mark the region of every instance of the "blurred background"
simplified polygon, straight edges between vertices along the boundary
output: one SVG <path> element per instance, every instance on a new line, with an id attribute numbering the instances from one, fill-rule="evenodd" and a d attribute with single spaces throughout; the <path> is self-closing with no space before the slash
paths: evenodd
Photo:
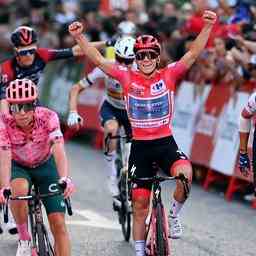
<path id="1" fill-rule="evenodd" d="M 13 56 L 12 47 L 10 41 L 11 32 L 20 25 L 30 25 L 39 33 L 39 46 L 49 48 L 63 48 L 72 47 L 75 43 L 68 33 L 67 27 L 73 20 L 79 20 L 83 22 L 86 28 L 86 34 L 90 41 L 106 40 L 117 37 L 121 34 L 129 34 L 135 37 L 141 34 L 152 34 L 160 40 L 163 48 L 161 59 L 161 66 L 178 60 L 189 48 L 192 42 L 203 26 L 201 15 L 205 9 L 210 9 L 216 12 L 219 18 L 213 30 L 206 48 L 183 80 L 178 86 L 176 98 L 176 109 L 174 121 L 174 134 L 177 141 L 183 151 L 188 154 L 195 166 L 195 178 L 207 189 L 213 182 L 219 184 L 224 182 L 224 192 L 227 200 L 231 200 L 234 192 L 241 191 L 246 194 L 250 194 L 251 188 L 252 176 L 245 178 L 241 176 L 237 169 L 237 156 L 239 143 L 238 134 L 238 116 L 249 95 L 256 89 L 256 11 L 256 0 L 248 0 L 134 0 L 24 0 L 20 1 L 10 0 L 0 0 L 0 58 L 1 62 Z M 61 116 L 64 129 L 68 106 L 68 93 L 71 86 L 82 77 L 84 73 L 88 72 L 93 68 L 92 64 L 82 58 L 74 60 L 59 61 L 48 66 L 43 76 L 41 90 L 41 99 L 44 104 L 56 110 Z M 86 121 L 81 133 L 89 134 L 95 148 L 101 148 L 102 131 L 98 119 L 97 113 L 104 94 L 103 83 L 99 83 L 82 94 L 79 100 L 79 109 Z M 109 49 L 104 51 L 108 58 L 114 58 L 113 50 Z"/>

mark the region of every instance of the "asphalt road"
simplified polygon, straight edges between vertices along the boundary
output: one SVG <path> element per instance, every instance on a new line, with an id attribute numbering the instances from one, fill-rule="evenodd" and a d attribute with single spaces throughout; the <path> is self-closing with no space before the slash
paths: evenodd
<path id="1" fill-rule="evenodd" d="M 72 243 L 72 256 L 96 256 L 100 255 L 109 256 L 133 256 L 133 243 L 124 243 L 115 213 L 112 210 L 111 199 L 106 186 L 106 173 L 104 167 L 104 162 L 101 151 L 94 151 L 91 147 L 73 142 L 67 144 L 67 149 L 72 175 L 77 187 L 77 193 L 72 197 L 73 208 L 75 213 L 72 218 L 68 217 L 67 221 Z M 172 240 L 171 243 L 173 255 L 178 256 L 182 256 L 186 255 L 193 256 L 256 256 L 256 212 L 249 205 L 237 200 L 230 203 L 226 202 L 221 194 L 215 191 L 209 192 L 204 192 L 200 186 L 195 184 L 192 190 L 191 196 L 182 211 L 181 215 L 184 226 L 184 236 L 179 240 Z M 10 256 L 15 255 L 17 246 L 17 237 L 6 234 L 0 235 L 0 256 Z M 163 196 L 166 206 L 170 205 L 169 195 L 174 186 L 166 184 L 163 189 Z"/>

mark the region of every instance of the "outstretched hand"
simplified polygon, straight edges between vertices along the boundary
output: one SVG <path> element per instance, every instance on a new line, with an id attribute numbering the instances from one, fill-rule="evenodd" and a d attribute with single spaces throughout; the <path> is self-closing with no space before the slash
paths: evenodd
<path id="1" fill-rule="evenodd" d="M 72 22 L 74 23 L 70 24 L 68 30 L 69 28 L 69 33 L 74 37 L 76 37 L 82 34 L 84 27 L 83 29 L 83 24 L 81 22 L 75 21 L 77 22 Z"/>
<path id="2" fill-rule="evenodd" d="M 204 10 L 203 17 L 204 23 L 207 25 L 214 25 L 216 21 L 217 17 L 216 13 L 211 11 L 206 10 L 205 12 Z"/>

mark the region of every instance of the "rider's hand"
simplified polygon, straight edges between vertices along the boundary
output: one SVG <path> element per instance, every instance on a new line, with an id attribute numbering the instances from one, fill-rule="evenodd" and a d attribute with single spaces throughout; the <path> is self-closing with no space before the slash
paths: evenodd
<path id="1" fill-rule="evenodd" d="M 63 194 L 64 198 L 70 197 L 75 191 L 75 187 L 74 183 L 73 183 L 71 178 L 67 177 L 63 177 L 59 179 L 59 183 L 65 183 L 66 185 L 66 187 Z"/>
<path id="2" fill-rule="evenodd" d="M 6 190 L 10 191 L 10 188 L 8 187 L 2 187 L 4 188 L 0 189 L 0 204 L 2 204 L 6 202 L 6 198 L 5 198 L 4 194 Z"/>
<path id="3" fill-rule="evenodd" d="M 250 167 L 250 160 L 247 153 L 240 153 L 239 156 L 239 168 L 241 172 L 244 176 L 248 176 L 249 175 Z"/>
<path id="4" fill-rule="evenodd" d="M 113 37 L 109 39 L 105 42 L 106 47 L 111 47 L 112 45 L 112 48 L 115 44 L 117 40 L 117 39 Z"/>
<path id="5" fill-rule="evenodd" d="M 217 16 L 215 12 L 210 11 L 206 10 L 205 12 L 204 10 L 203 16 L 204 24 L 208 25 L 212 25 L 216 22 Z"/>
<path id="6" fill-rule="evenodd" d="M 75 111 L 70 111 L 70 112 L 67 119 L 67 123 L 69 127 L 71 127 L 77 125 L 83 125 L 83 118 Z"/>
<path id="7" fill-rule="evenodd" d="M 74 37 L 76 37 L 82 34 L 83 30 L 83 24 L 80 22 L 76 21 L 69 25 L 69 33 Z"/>

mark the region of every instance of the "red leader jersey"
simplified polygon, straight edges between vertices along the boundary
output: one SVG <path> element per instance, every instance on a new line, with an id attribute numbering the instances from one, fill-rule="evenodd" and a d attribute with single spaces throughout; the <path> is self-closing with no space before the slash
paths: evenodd
<path id="1" fill-rule="evenodd" d="M 123 87 L 124 94 L 128 116 L 132 127 L 133 137 L 134 140 L 153 140 L 172 135 L 172 125 L 175 86 L 177 82 L 185 73 L 187 69 L 186 65 L 181 61 L 170 64 L 165 68 L 158 70 L 153 77 L 147 78 L 140 72 L 132 70 L 120 65 L 113 64 L 108 72 L 114 79 L 118 80 Z"/>

